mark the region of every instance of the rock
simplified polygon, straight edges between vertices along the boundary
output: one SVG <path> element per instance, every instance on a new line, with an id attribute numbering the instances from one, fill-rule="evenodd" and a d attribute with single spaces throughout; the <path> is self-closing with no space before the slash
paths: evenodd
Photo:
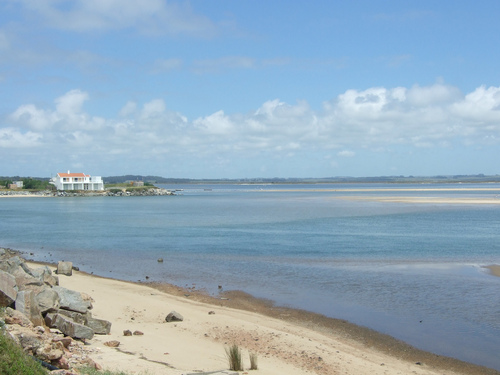
<path id="1" fill-rule="evenodd" d="M 106 335 L 110 333 L 112 323 L 106 320 L 93 318 L 94 317 L 88 317 L 86 322 L 85 325 L 89 327 L 93 330 L 95 334 L 104 335 Z"/>
<path id="2" fill-rule="evenodd" d="M 31 272 L 32 275 L 40 280 L 46 285 L 53 287 L 53 286 L 57 286 L 59 285 L 59 281 L 58 277 L 53 275 L 49 267 L 45 266 L 44 267 L 40 267 L 33 270 Z"/>
<path id="3" fill-rule="evenodd" d="M 210 315 L 214 315 L 215 313 L 215 311 L 209 311 L 208 314 Z"/>
<path id="4" fill-rule="evenodd" d="M 44 345 L 42 338 L 33 332 L 29 330 L 22 330 L 18 331 L 14 334 L 15 338 L 15 341 L 22 347 L 24 351 L 30 354 L 35 355 L 38 349 Z"/>
<path id="5" fill-rule="evenodd" d="M 64 345 L 60 342 L 44 342 L 44 344 L 37 348 L 35 352 L 36 357 L 46 362 L 50 362 L 58 360 L 64 355 Z"/>
<path id="6" fill-rule="evenodd" d="M 160 258 L 156 261 L 159 263 L 163 263 L 163 258 Z"/>
<path id="7" fill-rule="evenodd" d="M 23 263 L 20 257 L 16 256 L 7 259 L 0 262 L 0 270 L 4 271 L 10 274 L 13 274 L 16 270 L 20 268 L 22 263 Z"/>
<path id="8" fill-rule="evenodd" d="M 107 346 L 110 347 L 118 347 L 120 344 L 120 342 L 116 340 L 111 340 L 113 341 L 108 341 L 103 344 Z"/>
<path id="9" fill-rule="evenodd" d="M 42 291 L 35 296 L 35 300 L 39 307 L 42 314 L 49 312 L 54 312 L 58 310 L 60 306 L 60 298 L 58 293 L 51 288 L 45 287 Z"/>
<path id="10" fill-rule="evenodd" d="M 70 318 L 75 322 L 79 324 L 86 325 L 86 323 L 89 317 L 91 317 L 91 313 L 87 312 L 83 314 L 78 312 L 61 309 L 56 312 L 59 314 L 61 314 Z"/>
<path id="11" fill-rule="evenodd" d="M 81 324 L 75 322 L 70 318 L 66 316 L 59 314 L 54 314 L 55 318 L 51 320 L 51 327 L 54 327 L 58 329 L 63 333 L 68 336 L 79 339 L 93 339 L 94 333 L 92 329 L 88 327 Z M 51 314 L 47 314 L 46 319 L 47 323 L 47 316 Z"/>
<path id="12" fill-rule="evenodd" d="M 16 310 L 22 313 L 36 326 L 44 324 L 44 320 L 41 314 L 40 309 L 35 299 L 35 295 L 33 291 L 29 290 L 26 290 L 18 292 L 17 297 L 15 303 Z"/>
<path id="13" fill-rule="evenodd" d="M 133 335 L 143 335 L 145 334 L 141 331 L 136 330 L 136 331 L 133 332 Z"/>
<path id="14" fill-rule="evenodd" d="M 0 307 L 7 307 L 11 305 L 16 300 L 18 289 L 16 283 L 15 277 L 8 273 L 0 269 Z"/>
<path id="15" fill-rule="evenodd" d="M 60 300 L 60 308 L 63 309 L 74 311 L 81 313 L 86 313 L 92 306 L 90 302 L 83 299 L 81 294 L 78 292 L 64 288 L 59 286 L 56 286 L 52 288 L 58 293 Z"/>
<path id="16" fill-rule="evenodd" d="M 123 336 L 132 336 L 132 332 L 129 330 L 124 330 L 123 332 Z"/>
<path id="17" fill-rule="evenodd" d="M 33 327 L 33 323 L 29 320 L 27 316 L 20 312 L 9 307 L 5 309 L 5 314 L 6 314 L 4 318 L 6 324 L 16 324 L 23 327 Z"/>
<path id="18" fill-rule="evenodd" d="M 70 344 L 74 341 L 73 340 L 72 338 L 67 336 L 68 337 L 55 337 L 51 340 L 54 342 L 61 342 L 66 349 L 69 348 Z"/>
<path id="19" fill-rule="evenodd" d="M 73 266 L 72 262 L 63 261 L 59 261 L 58 263 L 57 270 L 57 274 L 60 275 L 72 276 L 72 272 Z"/>
<path id="20" fill-rule="evenodd" d="M 166 322 L 183 321 L 184 319 L 182 315 L 175 311 L 171 311 L 166 317 L 165 320 Z"/>

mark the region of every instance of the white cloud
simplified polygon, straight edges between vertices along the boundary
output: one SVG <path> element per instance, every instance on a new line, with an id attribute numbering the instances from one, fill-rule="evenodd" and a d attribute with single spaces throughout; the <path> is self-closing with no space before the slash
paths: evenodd
<path id="1" fill-rule="evenodd" d="M 303 100 L 291 105 L 277 99 L 268 101 L 252 112 L 228 114 L 222 110 L 191 120 L 180 113 L 168 109 L 163 99 L 154 99 L 141 105 L 131 101 L 125 103 L 116 119 L 93 116 L 85 111 L 84 104 L 91 99 L 85 91 L 72 90 L 54 100 L 53 108 L 41 108 L 31 104 L 21 105 L 8 117 L 6 127 L 0 127 L 0 144 L 20 152 L 30 146 L 44 153 L 57 148 L 61 154 L 101 157 L 105 155 L 156 160 L 177 157 L 212 158 L 218 155 L 228 160 L 254 158 L 260 155 L 275 158 L 297 157 L 308 153 L 330 155 L 334 149 L 337 158 L 356 158 L 363 148 L 383 153 L 395 145 L 418 148 L 446 148 L 457 143 L 480 146 L 500 143 L 500 87 L 480 87 L 464 96 L 458 89 L 440 84 L 427 87 L 395 88 L 390 89 L 379 87 L 362 90 L 348 90 L 334 99 L 325 103 L 322 111 L 315 111 Z"/>
<path id="2" fill-rule="evenodd" d="M 39 146 L 42 139 L 42 135 L 34 132 L 29 131 L 24 133 L 21 132 L 16 129 L 8 127 L 10 128 L 0 128 L 0 147 L 2 148 L 15 150 L 16 149 L 20 149 L 24 151 L 25 149 Z"/>
<path id="3" fill-rule="evenodd" d="M 355 152 L 348 150 L 342 150 L 337 153 L 338 156 L 345 157 L 353 157 L 357 154 Z"/>
<path id="4" fill-rule="evenodd" d="M 131 115 L 135 113 L 137 108 L 137 104 L 136 103 L 132 101 L 128 101 L 124 107 L 120 110 L 119 115 L 121 117 L 126 117 Z"/>
<path id="5" fill-rule="evenodd" d="M 78 32 L 135 29 L 144 34 L 158 35 L 163 34 L 187 34 L 205 37 L 215 34 L 215 27 L 209 19 L 201 15 L 196 14 L 187 3 L 157 0 L 77 0 L 73 1 L 63 0 L 40 1 L 22 0 L 25 9 L 39 16 L 49 27 L 58 29 Z"/>

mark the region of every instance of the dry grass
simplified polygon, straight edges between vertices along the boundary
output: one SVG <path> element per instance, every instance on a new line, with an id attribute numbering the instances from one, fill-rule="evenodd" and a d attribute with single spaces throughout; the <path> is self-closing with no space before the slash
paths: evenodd
<path id="1" fill-rule="evenodd" d="M 243 371 L 242 359 L 241 352 L 238 345 L 234 344 L 226 348 L 226 354 L 228 359 L 229 365 L 229 370 L 236 371 Z"/>

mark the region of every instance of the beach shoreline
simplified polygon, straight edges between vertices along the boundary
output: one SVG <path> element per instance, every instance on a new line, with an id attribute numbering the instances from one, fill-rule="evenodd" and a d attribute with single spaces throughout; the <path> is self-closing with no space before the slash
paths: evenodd
<path id="1" fill-rule="evenodd" d="M 211 296 L 202 291 L 163 283 L 141 283 L 117 280 L 74 270 L 72 276 L 59 276 L 61 286 L 90 295 L 94 300 L 94 317 L 111 321 L 113 325 L 111 334 L 103 337 L 97 335 L 92 341 L 97 353 L 95 361 L 105 368 L 125 370 L 134 373 L 147 370 L 151 373 L 185 374 L 190 372 L 223 370 L 228 366 L 223 347 L 235 343 L 241 347 L 246 355 L 251 352 L 256 353 L 259 358 L 260 368 L 256 373 L 264 375 L 280 373 L 297 374 L 393 374 L 414 372 L 418 374 L 500 374 L 494 370 L 419 350 L 391 337 L 351 323 L 302 310 L 276 306 L 271 301 L 255 298 L 241 291 L 222 292 L 219 296 Z M 173 309 L 184 315 L 186 321 L 173 324 L 164 323 L 164 317 Z M 122 332 L 127 329 L 139 329 L 145 334 L 140 337 L 124 337 Z M 107 348 L 103 342 L 114 340 L 122 342 L 118 349 Z M 28 261 L 33 269 L 43 264 L 55 269 L 53 264 Z"/>

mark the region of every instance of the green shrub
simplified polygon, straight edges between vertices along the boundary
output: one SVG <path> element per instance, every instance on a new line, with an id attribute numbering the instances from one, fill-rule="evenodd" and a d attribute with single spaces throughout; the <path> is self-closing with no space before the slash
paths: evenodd
<path id="1" fill-rule="evenodd" d="M 226 354 L 228 359 L 229 365 L 229 370 L 236 371 L 243 371 L 242 359 L 241 355 L 241 351 L 238 346 L 239 345 L 234 344 L 231 346 L 226 348 Z"/>

